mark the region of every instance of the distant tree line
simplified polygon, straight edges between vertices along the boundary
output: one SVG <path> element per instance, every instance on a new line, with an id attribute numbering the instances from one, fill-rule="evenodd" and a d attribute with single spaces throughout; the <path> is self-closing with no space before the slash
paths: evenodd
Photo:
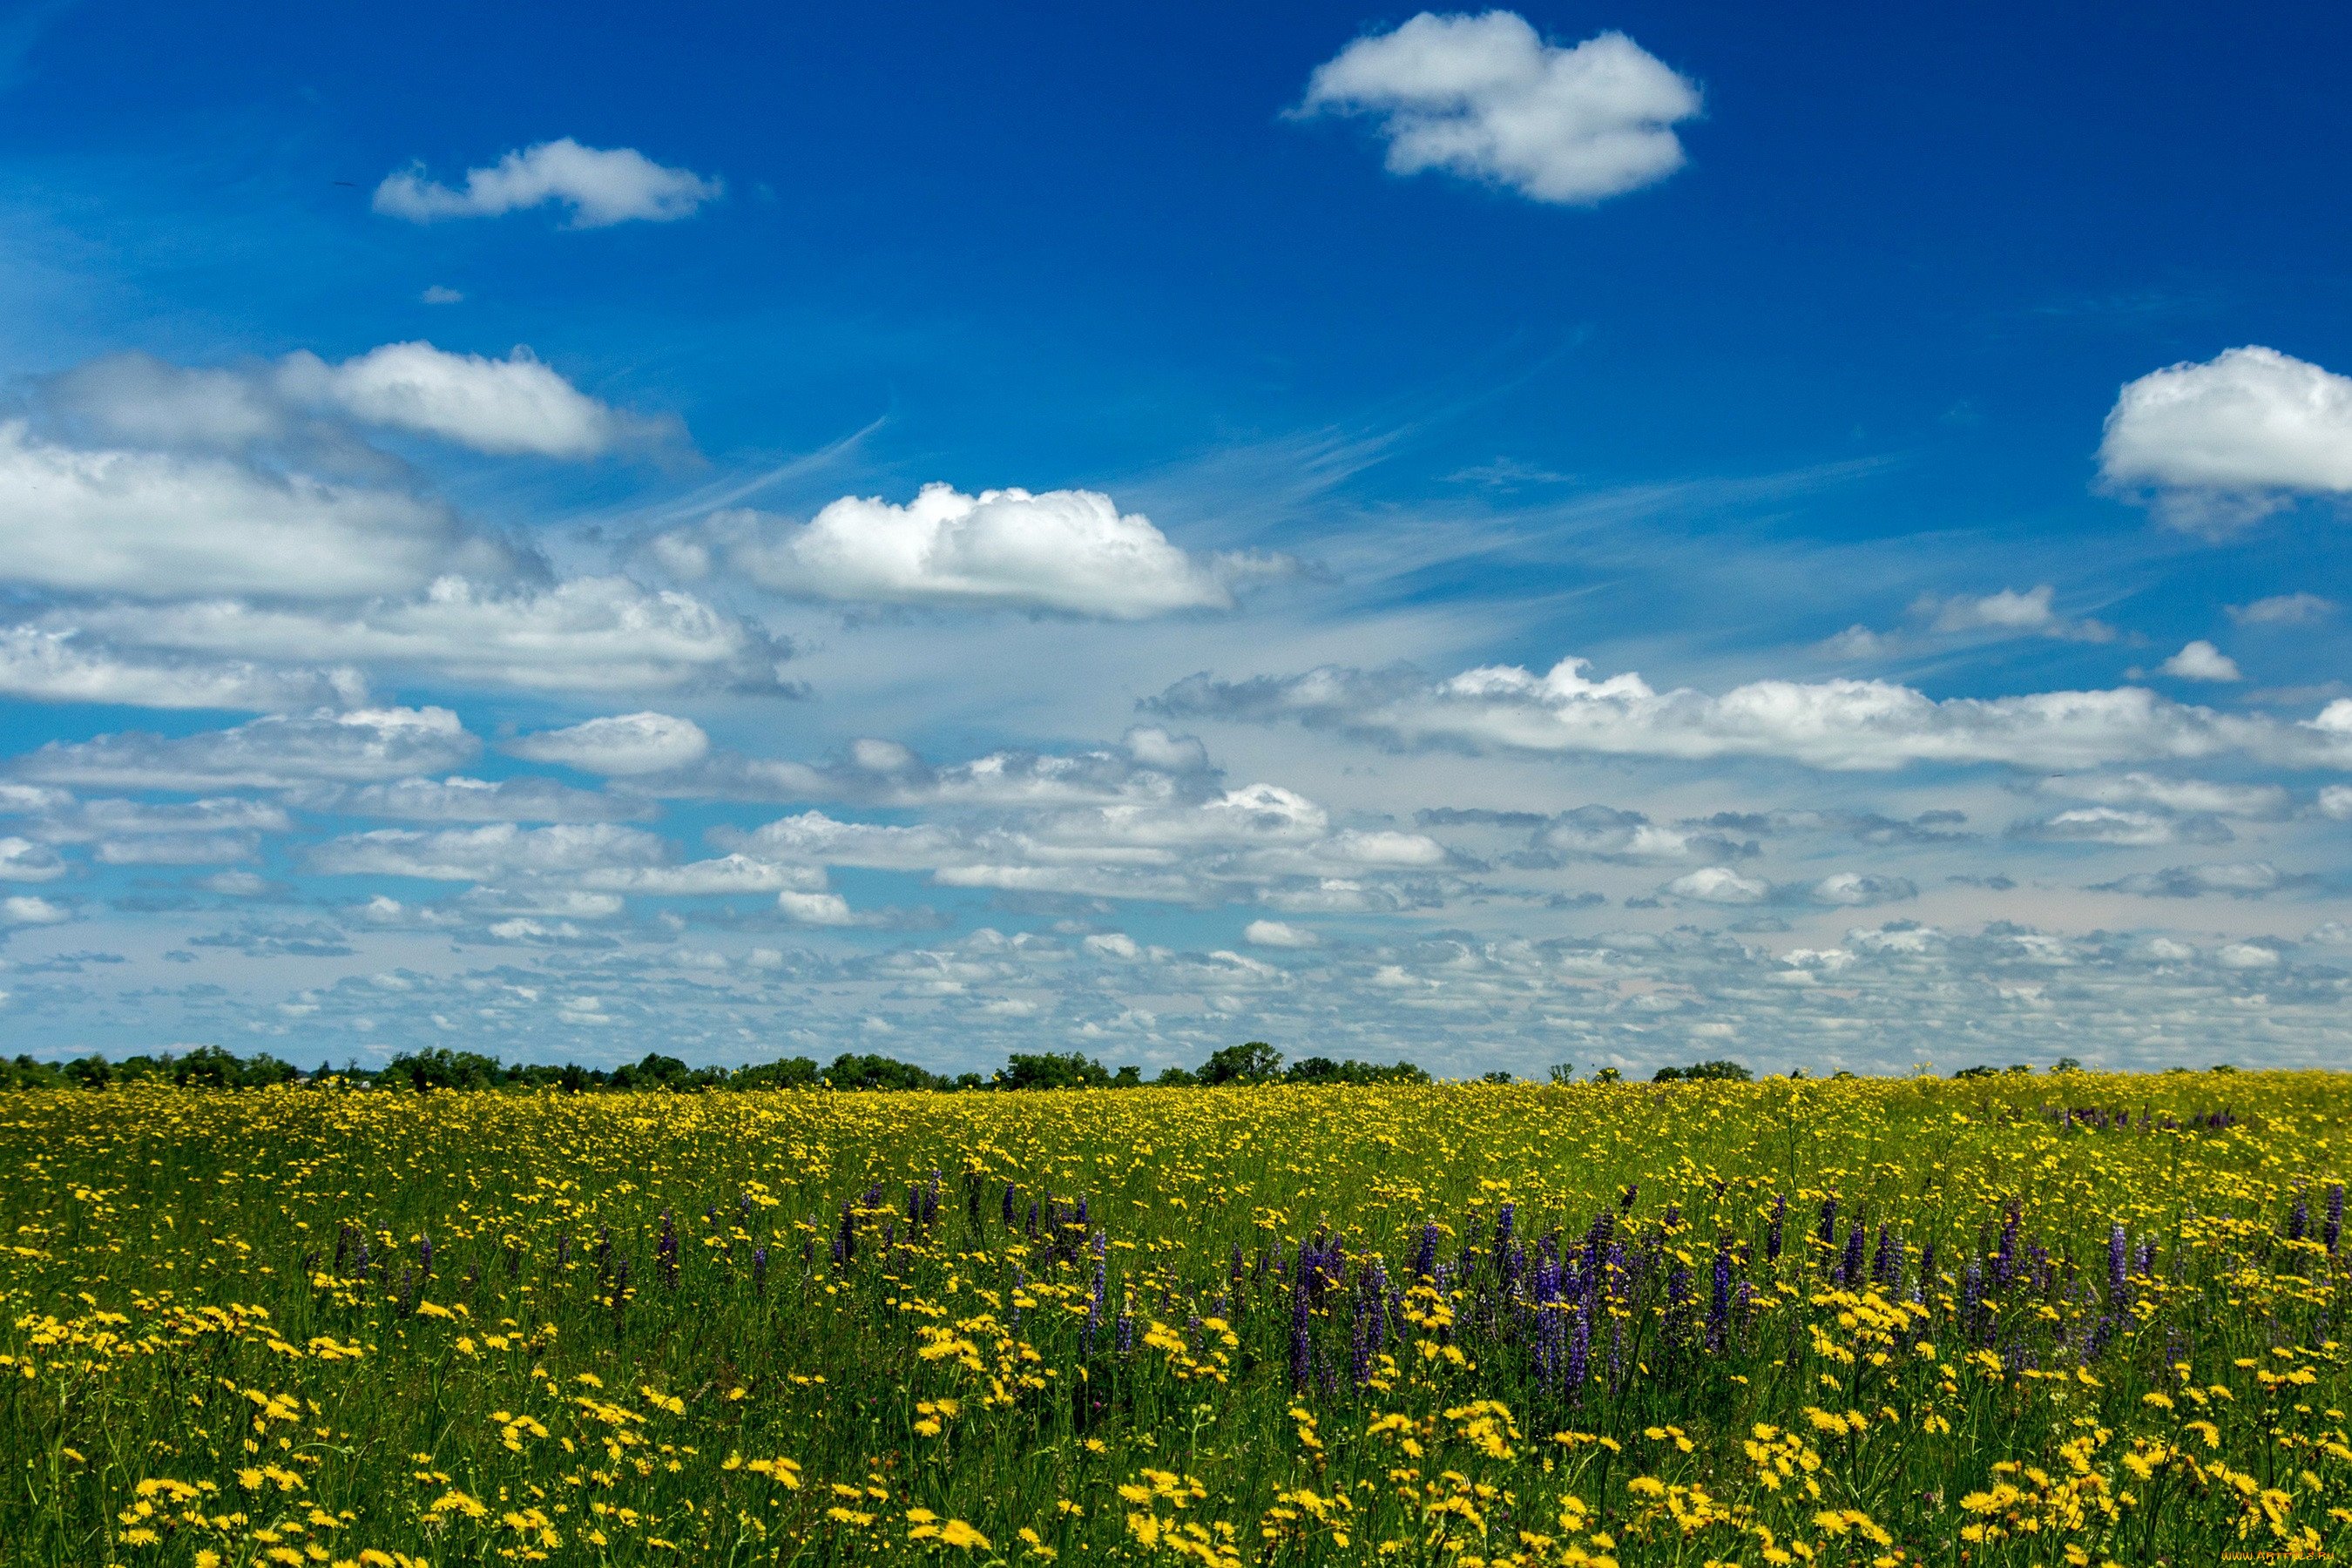
<path id="1" fill-rule="evenodd" d="M 323 1064 L 310 1073 L 267 1053 L 244 1058 L 208 1045 L 182 1053 L 110 1059 L 94 1054 L 58 1063 L 26 1056 L 0 1059 L 0 1088 L 96 1088 L 142 1083 L 221 1088 L 262 1087 L 300 1080 L 415 1089 L 649 1089 L 680 1091 L 806 1089 L 975 1091 L 1142 1087 L 1147 1081 L 1135 1065 L 1109 1068 L 1080 1052 L 1013 1053 L 997 1072 L 945 1074 L 875 1054 L 843 1053 L 825 1067 L 805 1056 L 738 1067 L 695 1067 L 658 1052 L 609 1069 L 574 1064 L 506 1063 L 479 1052 L 436 1047 L 397 1055 L 380 1068 Z M 1183 1087 L 1235 1084 L 1412 1084 L 1432 1082 L 1431 1075 L 1411 1062 L 1372 1063 L 1310 1056 L 1285 1065 L 1284 1055 L 1266 1042 L 1253 1041 L 1215 1050 L 1197 1070 L 1170 1066 L 1150 1081 L 1156 1086 Z"/>

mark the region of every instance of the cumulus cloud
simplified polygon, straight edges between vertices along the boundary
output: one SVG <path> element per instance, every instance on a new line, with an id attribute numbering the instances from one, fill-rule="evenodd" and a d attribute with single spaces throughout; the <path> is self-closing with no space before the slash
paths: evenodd
<path id="1" fill-rule="evenodd" d="M 1945 596 L 1924 593 L 1909 605 L 1910 626 L 1881 633 L 1858 623 L 1827 640 L 1827 650 L 1842 658 L 1873 658 L 1903 652 L 1927 638 L 1989 640 L 2031 637 L 2088 643 L 2107 643 L 2118 637 L 2115 627 L 2095 618 L 2069 616 L 2056 609 L 2053 585 L 2042 584 L 2022 591 L 2005 588 L 1988 595 Z"/>
<path id="2" fill-rule="evenodd" d="M 1146 705 L 1160 713 L 1324 726 L 1389 746 L 1447 745 L 1476 751 L 1630 755 L 1699 760 L 1730 756 L 1776 757 L 1831 770 L 1885 770 L 1920 762 L 2005 763 L 2021 767 L 2062 768 L 2241 753 L 2310 765 L 2352 765 L 2352 699 L 2335 704 L 2300 725 L 2177 703 L 2142 688 L 2053 692 L 1990 699 L 1931 699 L 1915 689 L 1882 680 L 1756 681 L 1717 696 L 1686 688 L 1659 692 L 1633 672 L 1594 680 L 1586 659 L 1570 658 L 1540 675 L 1516 666 L 1485 666 L 1437 682 L 1404 668 L 1370 672 L 1328 666 L 1300 676 L 1223 682 L 1202 674 L 1179 683 Z"/>
<path id="3" fill-rule="evenodd" d="M 101 606 L 74 613 L 76 621 L 117 641 L 209 656 L 291 661 L 324 658 L 432 671 L 469 682 L 551 691 L 726 689 L 773 692 L 788 689 L 781 670 L 790 647 L 763 630 L 677 590 L 648 590 L 624 577 L 577 577 L 541 586 L 499 589 L 446 575 L 417 597 L 373 599 L 349 609 L 291 608 L 224 598 L 139 607 Z"/>
<path id="4" fill-rule="evenodd" d="M 2243 679 L 2235 660 L 2223 654 L 2210 641 L 2197 639 L 2189 642 L 2160 666 L 2161 672 L 2179 679 L 2216 683 L 2236 682 Z"/>
<path id="5" fill-rule="evenodd" d="M 1898 876 L 1840 871 L 1823 879 L 1812 885 L 1807 894 L 1813 902 L 1834 907 L 1864 908 L 1915 900 L 1918 889 L 1910 879 Z"/>
<path id="6" fill-rule="evenodd" d="M 1272 920 L 1256 920 L 1248 923 L 1244 931 L 1244 940 L 1254 945 L 1287 949 L 1305 949 L 1320 945 L 1320 937 L 1310 929 Z"/>
<path id="7" fill-rule="evenodd" d="M 70 427 L 97 440 L 152 448 L 236 453 L 267 446 L 348 460 L 328 422 L 421 435 L 492 455 L 583 459 L 629 447 L 651 446 L 683 436 L 677 420 L 629 414 L 585 394 L 520 345 L 503 359 L 445 351 L 425 341 L 389 343 L 334 364 L 301 351 L 274 362 L 235 367 L 181 367 L 135 352 L 110 356 L 77 367 L 43 384 L 40 405 Z"/>
<path id="8" fill-rule="evenodd" d="M 2297 592 L 2258 599 L 2245 605 L 2227 606 L 2228 615 L 2241 626 L 2284 626 L 2306 624 L 2330 616 L 2338 607 L 2336 602 L 2309 592 Z"/>
<path id="9" fill-rule="evenodd" d="M 630 776 L 677 772 L 701 761 L 710 751 L 709 736 L 693 721 L 651 711 L 593 719 L 574 726 L 523 736 L 507 744 L 508 752 L 526 759 L 568 766 L 605 776 Z"/>
<path id="10" fill-rule="evenodd" d="M 13 895 L 0 899 L 0 925 L 17 926 L 34 926 L 61 923 L 73 918 L 68 909 L 43 898 L 27 895 Z"/>
<path id="11" fill-rule="evenodd" d="M 2045 817 L 2017 822 L 2009 830 L 2013 837 L 2055 842 L 2089 843 L 2125 847 L 2148 847 L 2184 843 L 2213 845 L 2231 842 L 2235 836 L 2218 817 L 2208 815 L 2177 816 L 2165 813 L 2101 805 L 2071 808 Z"/>
<path id="12" fill-rule="evenodd" d="M 2159 776 L 2139 771 L 2116 775 L 2055 775 L 2042 779 L 2035 786 L 2040 793 L 2126 807 L 2149 805 L 2169 813 L 2200 814 L 2252 819 L 2272 819 L 2284 816 L 2291 807 L 2291 796 L 2284 787 L 2273 784 L 2247 784 Z"/>
<path id="13" fill-rule="evenodd" d="M 842 498 L 800 525 L 752 512 L 726 512 L 655 541 L 654 555 L 675 574 L 691 579 L 723 568 L 782 595 L 830 600 L 1050 611 L 1114 620 L 1135 620 L 1187 610 L 1230 608 L 1237 579 L 1280 570 L 1281 563 L 1264 558 L 1224 556 L 1203 561 L 1183 552 L 1141 514 L 1121 513 L 1109 497 L 1096 491 L 1000 489 L 969 495 L 934 482 L 904 506 L 876 498 Z"/>
<path id="14" fill-rule="evenodd" d="M 489 781 L 459 775 L 437 779 L 415 777 L 372 784 L 310 786 L 289 793 L 289 801 L 306 810 L 324 814 L 425 821 L 596 822 L 649 816 L 656 811 L 653 802 L 567 785 L 550 779 L 525 776 Z"/>
<path id="15" fill-rule="evenodd" d="M 2272 511 L 2295 495 L 2342 495 L 2352 491 L 2352 380 L 2266 347 L 2252 345 L 2227 350 L 2209 362 L 2178 363 L 2127 383 L 2107 417 L 2099 456 L 2102 477 L 2111 487 L 2150 493 L 2167 521 L 2201 531 L 2219 531 Z"/>
<path id="16" fill-rule="evenodd" d="M 1360 37 L 1312 73 L 1300 112 L 1372 115 L 1388 144 L 1387 167 L 1402 176 L 1437 169 L 1552 204 L 1588 205 L 1661 181 L 1681 167 L 1685 156 L 1673 127 L 1700 112 L 1699 89 L 1620 32 L 1605 32 L 1570 47 L 1548 43 L 1515 12 L 1495 11 L 1474 16 L 1420 14 L 1392 31 Z"/>
<path id="17" fill-rule="evenodd" d="M 330 840 L 310 851 L 312 868 L 327 874 L 397 876 L 438 880 L 484 881 L 516 876 L 541 877 L 622 867 L 659 865 L 669 858 L 668 842 L 641 829 L 605 824 L 562 824 L 531 829 L 500 822 L 478 827 L 435 830 L 380 829 Z"/>
<path id="18" fill-rule="evenodd" d="M 277 371 L 278 384 L 289 397 L 331 407 L 359 423 L 433 437 L 486 453 L 568 458 L 593 458 L 624 446 L 656 441 L 677 431 L 676 423 L 627 415 L 582 392 L 522 346 L 503 359 L 444 352 L 427 342 L 388 343 L 332 366 L 306 353 L 290 356 Z"/>
<path id="19" fill-rule="evenodd" d="M 2267 862 L 2236 862 L 2168 868 L 2154 872 L 2135 874 L 2095 886 L 2095 890 L 2119 891 L 2151 898 L 2193 899 L 2213 893 L 2240 898 L 2259 898 L 2309 879 L 2287 876 Z"/>
<path id="20" fill-rule="evenodd" d="M 377 213 L 419 223 L 462 217 L 493 216 L 554 202 L 572 209 L 571 227 L 604 227 L 631 220 L 666 222 L 684 218 L 723 193 L 723 183 L 680 168 L 660 165 L 633 149 L 595 149 L 566 137 L 506 153 L 496 164 L 469 170 L 460 189 L 430 181 L 422 163 L 387 176 L 374 191 L 373 205 Z"/>
<path id="21" fill-rule="evenodd" d="M 355 668 L 269 668 L 241 659 L 136 658 L 109 651 L 72 629 L 13 626 L 0 628 L 0 693 L 35 700 L 167 709 L 217 709 L 258 711 L 363 703 L 368 694 L 364 679 Z"/>
<path id="22" fill-rule="evenodd" d="M 341 712 L 265 716 L 236 727 L 175 738 L 129 731 L 79 742 L 49 742 L 19 760 L 15 771 L 22 776 L 47 783 L 198 793 L 225 787 L 288 788 L 320 782 L 370 782 L 446 769 L 469 759 L 479 747 L 454 713 L 443 708 L 368 708 Z"/>
<path id="23" fill-rule="evenodd" d="M 20 837 L 0 837 L 0 881 L 48 881 L 64 875 L 67 868 L 65 862 L 51 847 Z"/>
<path id="24" fill-rule="evenodd" d="M 225 458 L 125 449 L 87 450 L 54 445 L 32 436 L 22 420 L 0 423 L 0 511 L 10 522 L 0 533 L 0 579 L 59 590 L 161 599 L 216 593 L 303 597 L 342 597 L 412 591 L 447 571 L 500 577 L 512 566 L 507 551 L 464 530 L 448 508 L 400 491 L 335 483 L 301 474 L 271 474 Z"/>
<path id="25" fill-rule="evenodd" d="M 1693 870 L 1661 886 L 1660 895 L 1686 901 L 1727 905 L 1759 904 L 1770 898 L 1773 890 L 1769 883 L 1759 879 L 1746 876 L 1727 867 L 1715 866 Z"/>

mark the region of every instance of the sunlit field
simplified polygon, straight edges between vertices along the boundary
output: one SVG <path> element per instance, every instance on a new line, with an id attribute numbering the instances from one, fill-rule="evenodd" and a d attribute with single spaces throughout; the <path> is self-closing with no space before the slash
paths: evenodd
<path id="1" fill-rule="evenodd" d="M 1096 1090 L 971 1094 L 417 1092 L 335 1089 L 28 1090 L 0 1097 L 2 1560 L 58 1564 L 748 1563 L 2180 1563 L 2352 1552 L 2342 1208 L 2352 1076 L 2065 1073 L 1953 1080 Z"/>

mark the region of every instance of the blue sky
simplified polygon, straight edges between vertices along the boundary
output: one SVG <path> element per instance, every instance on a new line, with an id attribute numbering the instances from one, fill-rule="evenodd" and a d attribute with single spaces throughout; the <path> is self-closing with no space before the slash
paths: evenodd
<path id="1" fill-rule="evenodd" d="M 211 1042 L 341 1061 L 431 1043 L 604 1062 L 661 1047 L 701 1061 L 868 1047 L 957 1068 L 1043 1044 L 1156 1068 L 1239 1037 L 1465 1071 L 1738 1058 L 1772 1068 L 2078 1058 L 2124 1066 L 2337 1059 L 2352 935 L 2345 500 L 2352 487 L 2339 16 L 2302 11 L 1980 12 L 1962 32 L 1874 8 L 1627 7 L 1427 15 L 1310 5 L 1088 15 L 941 7 L 651 20 L 641 12 L 243 7 L 232 17 L 88 2 L 0 16 L 0 1018 L 41 1054 Z"/>

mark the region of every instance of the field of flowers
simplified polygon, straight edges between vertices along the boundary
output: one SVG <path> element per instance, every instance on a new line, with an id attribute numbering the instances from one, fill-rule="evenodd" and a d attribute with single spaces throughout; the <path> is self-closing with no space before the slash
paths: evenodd
<path id="1" fill-rule="evenodd" d="M 2352 1076 L 2070 1074 L 1812 1083 L 1083 1090 L 1004 1094 L 401 1092 L 312 1088 L 16 1091 L 0 1100 L 0 1563 L 58 1564 L 710 1563 L 2076 1563 L 2315 1559 L 2352 1550 L 2352 1384 L 2338 1329 L 2352 1292 L 2341 1233 Z"/>

